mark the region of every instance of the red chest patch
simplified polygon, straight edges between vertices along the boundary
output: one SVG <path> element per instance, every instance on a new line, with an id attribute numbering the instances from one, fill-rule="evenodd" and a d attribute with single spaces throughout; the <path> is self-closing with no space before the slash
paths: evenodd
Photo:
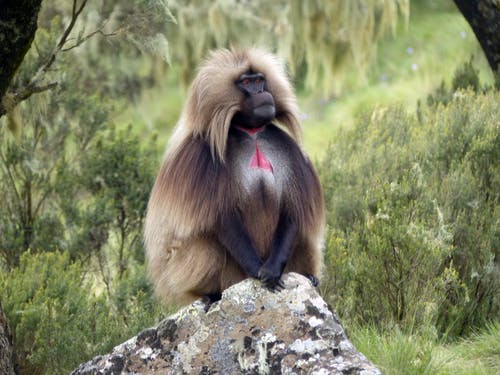
<path id="1" fill-rule="evenodd" d="M 256 128 L 248 128 L 238 127 L 239 129 L 244 131 L 251 136 L 254 142 L 255 146 L 255 151 L 251 159 L 249 166 L 251 168 L 257 168 L 269 171 L 269 172 L 273 173 L 273 168 L 271 163 L 260 149 L 257 142 L 257 134 L 265 129 L 264 127 Z"/>
<path id="2" fill-rule="evenodd" d="M 258 168 L 270 171 L 271 173 L 274 171 L 270 162 L 262 152 L 258 146 L 257 142 L 255 142 L 255 152 L 251 160 L 250 164 L 250 168 Z"/>

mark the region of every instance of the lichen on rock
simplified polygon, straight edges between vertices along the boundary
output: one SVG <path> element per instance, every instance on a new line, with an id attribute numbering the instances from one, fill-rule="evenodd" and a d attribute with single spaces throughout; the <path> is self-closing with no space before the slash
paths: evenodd
<path id="1" fill-rule="evenodd" d="M 335 315 L 313 287 L 308 279 L 298 274 L 292 273 L 282 276 L 287 288 L 274 293 L 261 286 L 260 281 L 248 279 L 225 290 L 220 301 L 209 306 L 197 301 L 164 320 L 156 327 L 145 330 L 132 339 L 118 346 L 109 354 L 97 357 L 74 370 L 73 375 L 130 373 L 145 374 L 159 373 L 164 374 L 317 374 L 380 374 L 379 370 L 357 351 L 349 340 Z"/>

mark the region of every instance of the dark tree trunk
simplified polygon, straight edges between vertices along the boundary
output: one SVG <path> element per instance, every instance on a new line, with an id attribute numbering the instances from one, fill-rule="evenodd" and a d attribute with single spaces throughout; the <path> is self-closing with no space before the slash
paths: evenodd
<path id="1" fill-rule="evenodd" d="M 7 90 L 12 79 L 16 71 L 30 47 L 37 29 L 37 20 L 42 0 L 0 0 L 0 103 Z"/>
<path id="2" fill-rule="evenodd" d="M 494 72 L 497 72 L 500 64 L 500 8 L 498 1 L 492 0 L 454 0 L 456 5 L 470 25 L 486 56 L 490 66 Z"/>
<path id="3" fill-rule="evenodd" d="M 12 343 L 12 336 L 10 332 L 8 324 L 4 313 L 2 307 L 0 302 L 0 374 L 5 375 L 14 375 L 14 359 Z"/>

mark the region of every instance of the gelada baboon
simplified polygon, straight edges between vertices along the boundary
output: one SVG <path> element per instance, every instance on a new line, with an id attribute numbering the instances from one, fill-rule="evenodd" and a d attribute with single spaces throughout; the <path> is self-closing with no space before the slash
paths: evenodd
<path id="1" fill-rule="evenodd" d="M 300 146 L 300 127 L 296 99 L 282 63 L 273 55 L 257 49 L 239 50 L 223 50 L 212 52 L 200 68 L 192 84 L 180 120 L 167 148 L 165 159 L 155 182 L 148 206 L 145 228 L 145 244 L 149 270 L 157 292 L 167 303 L 184 304 L 202 296 L 216 300 L 224 289 L 248 277 L 260 279 L 270 290 L 283 289 L 282 272 L 294 271 L 308 276 L 316 286 L 322 267 L 322 240 L 324 225 L 324 206 L 321 188 L 316 173 Z"/>

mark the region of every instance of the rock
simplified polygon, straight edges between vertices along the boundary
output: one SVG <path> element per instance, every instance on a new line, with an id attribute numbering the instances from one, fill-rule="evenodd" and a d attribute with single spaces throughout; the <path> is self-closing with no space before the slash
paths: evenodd
<path id="1" fill-rule="evenodd" d="M 308 279 L 295 273 L 282 276 L 287 289 L 274 293 L 262 287 L 258 280 L 248 279 L 225 290 L 220 301 L 209 306 L 197 301 L 164 320 L 157 327 L 148 329 L 113 349 L 111 353 L 96 357 L 73 371 L 73 375 L 94 374 L 242 374 L 380 374 L 379 370 L 357 351 L 349 340 L 335 315 L 313 287 Z"/>
<path id="2" fill-rule="evenodd" d="M 2 307 L 0 302 L 0 374 L 5 375 L 14 375 L 14 358 L 12 340 L 12 336 L 10 332 L 6 317 L 3 311 Z"/>

